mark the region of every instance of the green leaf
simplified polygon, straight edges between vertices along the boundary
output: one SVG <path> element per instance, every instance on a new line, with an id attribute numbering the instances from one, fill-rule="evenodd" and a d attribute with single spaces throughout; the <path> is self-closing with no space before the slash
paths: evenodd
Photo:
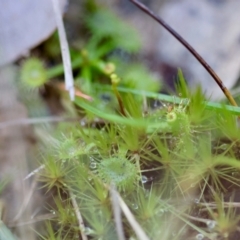
<path id="1" fill-rule="evenodd" d="M 88 15 L 85 20 L 88 27 L 92 32 L 94 40 L 99 42 L 105 39 L 109 43 L 114 43 L 115 48 L 120 48 L 128 52 L 135 52 L 139 50 L 140 46 L 140 42 L 135 30 L 131 28 L 126 24 L 115 14 L 105 9 L 100 8 L 92 14 Z"/>

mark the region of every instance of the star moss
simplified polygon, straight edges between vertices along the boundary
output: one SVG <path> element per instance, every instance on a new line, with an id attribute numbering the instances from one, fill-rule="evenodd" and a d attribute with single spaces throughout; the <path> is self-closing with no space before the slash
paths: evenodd
<path id="1" fill-rule="evenodd" d="M 134 185 L 134 184 L 138 179 L 139 177 L 137 169 L 134 163 L 130 162 L 128 159 L 124 158 L 120 158 L 114 157 L 115 158 L 111 158 L 102 160 L 98 167 L 98 173 L 101 178 L 108 183 L 112 183 L 116 185 L 116 187 L 123 190 L 132 189 Z"/>

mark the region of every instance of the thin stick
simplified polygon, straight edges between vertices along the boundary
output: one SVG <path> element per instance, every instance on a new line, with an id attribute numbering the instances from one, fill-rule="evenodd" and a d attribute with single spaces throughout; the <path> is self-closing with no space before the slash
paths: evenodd
<path id="1" fill-rule="evenodd" d="M 24 181 L 28 179 L 36 174 L 40 171 L 45 168 L 45 165 L 44 164 L 42 165 L 28 174 L 24 179 Z"/>
<path id="2" fill-rule="evenodd" d="M 121 214 L 121 210 L 119 204 L 118 197 L 116 191 L 115 186 L 111 186 L 110 188 L 110 192 L 112 205 L 113 212 L 115 224 L 116 225 L 116 229 L 118 237 L 118 240 L 125 240 L 124 232 L 122 223 Z"/>
<path id="3" fill-rule="evenodd" d="M 78 222 L 80 230 L 82 240 L 88 240 L 88 239 L 85 233 L 85 227 L 82 216 L 81 215 L 76 199 L 74 195 L 70 189 L 69 191 L 70 197 L 72 202 L 75 213 L 78 220 Z"/>
<path id="4" fill-rule="evenodd" d="M 200 55 L 188 42 L 184 39 L 172 28 L 163 20 L 155 14 L 148 8 L 143 4 L 136 0 L 130 0 L 130 1 L 143 11 L 154 19 L 160 24 L 169 32 L 181 43 L 186 47 L 201 64 L 208 72 L 213 78 L 221 89 L 225 95 L 226 97 L 233 106 L 238 106 L 230 92 L 216 73 L 209 65 Z"/>
<path id="5" fill-rule="evenodd" d="M 129 223 L 133 229 L 135 233 L 139 240 L 150 240 L 144 231 L 136 220 L 135 218 L 126 204 L 119 194 L 116 191 L 116 193 L 118 197 L 119 204 Z"/>
<path id="6" fill-rule="evenodd" d="M 7 128 L 5 127 L 10 127 L 18 125 L 29 125 L 38 124 L 54 122 L 77 122 L 81 120 L 81 118 L 77 117 L 73 118 L 75 117 L 41 117 L 39 118 L 26 118 L 14 120 L 10 121 L 0 122 L 0 129 Z"/>
<path id="7" fill-rule="evenodd" d="M 68 44 L 63 22 L 62 18 L 62 14 L 60 9 L 59 0 L 52 0 L 53 7 L 56 21 L 57 26 L 58 30 L 61 48 L 62 58 L 64 67 L 65 85 L 66 88 L 69 92 L 70 98 L 73 102 L 75 96 L 74 93 L 75 92 L 74 87 L 74 83 L 72 70 L 70 56 Z"/>

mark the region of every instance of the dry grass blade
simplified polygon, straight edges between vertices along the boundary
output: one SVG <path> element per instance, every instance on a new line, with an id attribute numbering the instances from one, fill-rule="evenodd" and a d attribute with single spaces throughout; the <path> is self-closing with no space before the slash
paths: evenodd
<path id="1" fill-rule="evenodd" d="M 125 238 L 123 228 L 121 216 L 121 210 L 119 204 L 118 198 L 115 187 L 113 186 L 110 187 L 111 200 L 112 204 L 113 212 L 116 228 L 117 234 L 118 236 L 118 240 L 125 240 Z"/>
<path id="2" fill-rule="evenodd" d="M 57 26 L 60 40 L 61 49 L 63 62 L 64 68 L 65 82 L 66 88 L 69 92 L 70 96 L 70 98 L 73 102 L 75 96 L 74 83 L 72 71 L 70 56 L 68 44 L 63 22 L 59 4 L 59 0 L 52 0 L 53 7 L 56 21 Z"/>
<path id="3" fill-rule="evenodd" d="M 183 45 L 190 51 L 193 55 L 201 64 L 208 72 L 213 78 L 221 89 L 225 95 L 226 97 L 233 106 L 238 106 L 236 102 L 230 92 L 223 83 L 222 81 L 216 73 L 209 65 L 200 55 L 190 44 L 173 29 L 163 20 L 155 14 L 143 4 L 136 0 L 129 0 L 148 15 L 158 22 L 160 24 L 170 33 Z"/>
<path id="4" fill-rule="evenodd" d="M 131 212 L 130 210 L 124 201 L 118 193 L 117 191 L 116 193 L 118 197 L 119 204 L 129 223 L 133 229 L 135 233 L 139 240 L 150 240 L 149 238 L 139 224 L 136 220 L 134 216 Z"/>

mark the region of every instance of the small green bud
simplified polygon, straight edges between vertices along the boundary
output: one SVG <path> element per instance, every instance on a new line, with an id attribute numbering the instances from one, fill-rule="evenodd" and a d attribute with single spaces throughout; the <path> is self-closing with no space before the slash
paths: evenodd
<path id="1" fill-rule="evenodd" d="M 120 78 L 114 73 L 110 75 L 111 80 L 112 84 L 116 85 L 120 82 Z"/>
<path id="2" fill-rule="evenodd" d="M 29 59 L 25 61 L 21 69 L 20 76 L 21 82 L 28 87 L 33 88 L 37 88 L 41 86 L 47 82 L 47 74 L 42 62 L 39 59 L 35 58 L 29 58 Z"/>
<path id="3" fill-rule="evenodd" d="M 168 114 L 167 112 L 166 119 L 167 117 L 167 122 L 173 122 L 177 120 L 177 114 L 174 112 L 169 112 Z"/>

